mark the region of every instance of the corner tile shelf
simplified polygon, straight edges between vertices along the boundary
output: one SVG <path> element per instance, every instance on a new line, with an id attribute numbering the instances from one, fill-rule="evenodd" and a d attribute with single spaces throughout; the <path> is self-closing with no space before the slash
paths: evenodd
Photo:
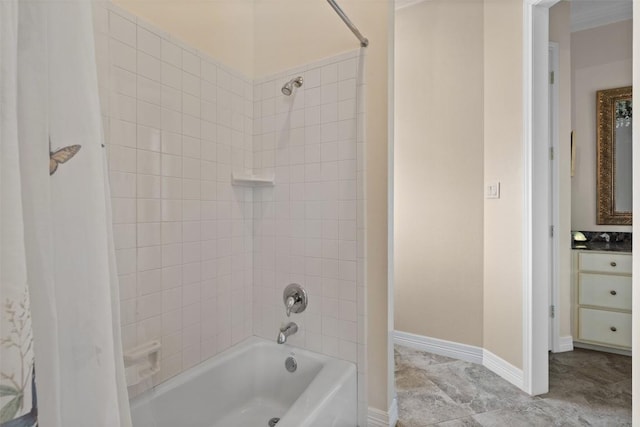
<path id="1" fill-rule="evenodd" d="M 254 187 L 261 186 L 274 186 L 274 175 L 272 174 L 252 175 L 254 174 L 242 174 L 232 173 L 231 179 L 232 185 L 245 186 L 250 186 Z"/>

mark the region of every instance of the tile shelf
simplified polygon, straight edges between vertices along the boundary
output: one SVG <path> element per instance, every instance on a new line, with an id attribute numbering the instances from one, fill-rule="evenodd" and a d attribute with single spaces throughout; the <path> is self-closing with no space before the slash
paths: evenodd
<path id="1" fill-rule="evenodd" d="M 274 174 L 246 174 L 232 173 L 231 179 L 232 185 L 247 186 L 274 186 Z"/>

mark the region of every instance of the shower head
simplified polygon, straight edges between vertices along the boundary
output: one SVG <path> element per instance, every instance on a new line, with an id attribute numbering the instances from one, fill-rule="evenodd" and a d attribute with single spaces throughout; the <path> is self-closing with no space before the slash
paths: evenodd
<path id="1" fill-rule="evenodd" d="M 293 93 L 294 86 L 296 88 L 297 88 L 301 87 L 303 83 L 303 78 L 302 76 L 298 76 L 284 84 L 281 90 L 284 95 L 289 96 Z"/>

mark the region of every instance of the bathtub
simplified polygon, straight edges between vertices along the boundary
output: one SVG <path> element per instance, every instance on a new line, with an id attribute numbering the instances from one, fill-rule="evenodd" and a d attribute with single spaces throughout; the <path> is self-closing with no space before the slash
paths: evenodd
<path id="1" fill-rule="evenodd" d="M 251 337 L 207 361 L 163 383 L 131 401 L 133 427 L 268 427 L 270 422 L 278 427 L 355 427 L 357 423 L 357 399 L 356 368 L 354 364 L 285 345 L 281 345 L 255 337 Z M 285 360 L 291 356 L 297 363 L 297 369 L 290 373 L 285 366 Z"/>

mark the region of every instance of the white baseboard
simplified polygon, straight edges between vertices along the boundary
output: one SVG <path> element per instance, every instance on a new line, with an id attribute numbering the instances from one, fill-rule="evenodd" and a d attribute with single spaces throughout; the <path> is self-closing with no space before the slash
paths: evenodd
<path id="1" fill-rule="evenodd" d="M 387 412 L 375 408 L 369 407 L 368 410 L 368 427 L 395 427 L 398 421 L 398 415 L 397 398 L 394 398 Z"/>
<path id="2" fill-rule="evenodd" d="M 524 389 L 524 380 L 523 371 L 498 356 L 483 348 L 483 365 L 490 370 L 512 384 L 521 389 Z"/>
<path id="3" fill-rule="evenodd" d="M 398 407 L 397 402 L 397 397 L 394 397 L 389 409 L 389 421 L 388 426 L 391 427 L 395 427 L 399 419 Z"/>
<path id="4" fill-rule="evenodd" d="M 419 335 L 400 331 L 394 331 L 393 335 L 395 343 L 401 345 L 435 354 L 441 355 L 461 360 L 483 365 L 507 381 L 522 389 L 524 384 L 522 370 L 516 367 L 489 351 L 480 347 L 443 340 Z"/>
<path id="5" fill-rule="evenodd" d="M 399 331 L 393 331 L 394 342 L 400 345 L 431 353 L 449 357 L 474 363 L 482 364 L 483 356 L 483 349 L 475 346 L 433 338 L 405 332 Z"/>
<path id="6" fill-rule="evenodd" d="M 571 336 L 566 336 L 562 337 L 563 336 L 559 337 L 559 351 L 557 352 L 564 352 L 573 351 L 573 337 Z"/>

